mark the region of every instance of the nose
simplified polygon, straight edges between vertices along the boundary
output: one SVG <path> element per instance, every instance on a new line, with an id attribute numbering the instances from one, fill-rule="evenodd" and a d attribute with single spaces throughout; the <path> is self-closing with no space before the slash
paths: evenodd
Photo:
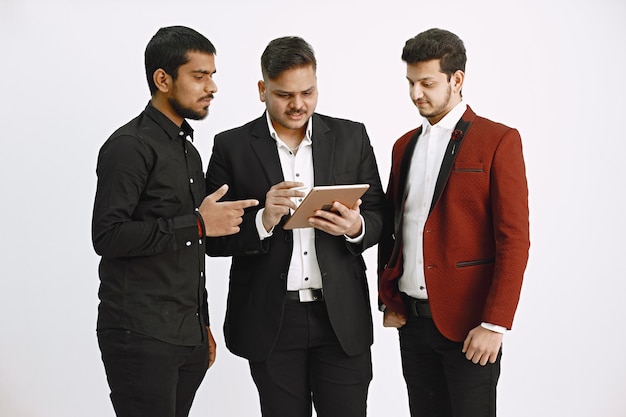
<path id="1" fill-rule="evenodd" d="M 294 109 L 299 109 L 302 107 L 303 101 L 299 94 L 295 94 L 297 95 L 294 95 L 290 103 L 291 107 Z"/>
<path id="2" fill-rule="evenodd" d="M 208 81 L 205 86 L 205 91 L 209 93 L 216 93 L 218 90 L 217 84 L 215 82 L 212 78 L 208 78 Z"/>
<path id="3" fill-rule="evenodd" d="M 416 84 L 410 87 L 410 95 L 412 100 L 415 101 L 423 97 L 423 92 L 421 88 Z"/>

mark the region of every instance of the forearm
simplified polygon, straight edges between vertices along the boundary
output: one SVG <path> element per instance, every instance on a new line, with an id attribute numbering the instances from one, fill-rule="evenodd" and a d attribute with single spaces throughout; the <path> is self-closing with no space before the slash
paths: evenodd
<path id="1" fill-rule="evenodd" d="M 118 257 L 147 256 L 177 250 L 193 239 L 198 239 L 198 230 L 197 215 L 193 214 L 179 216 L 167 219 L 158 219 L 154 221 L 136 221 L 120 218 L 114 219 L 109 215 L 104 215 L 95 219 L 93 226 L 93 242 L 96 252 L 100 255 L 106 257 Z"/>

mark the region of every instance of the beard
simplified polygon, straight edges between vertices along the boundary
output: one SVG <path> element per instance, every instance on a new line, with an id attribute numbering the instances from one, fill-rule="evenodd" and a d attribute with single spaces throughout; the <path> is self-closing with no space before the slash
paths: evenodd
<path id="1" fill-rule="evenodd" d="M 184 106 L 177 100 L 174 98 L 169 98 L 168 101 L 173 110 L 180 116 L 186 119 L 197 120 L 201 120 L 207 117 L 209 112 L 208 107 L 201 112 L 192 109 Z"/>
<path id="2" fill-rule="evenodd" d="M 419 109 L 420 115 L 426 118 L 436 117 L 442 113 L 444 113 L 450 104 L 452 89 L 449 85 L 445 97 L 442 101 L 440 101 L 438 105 L 435 105 L 431 102 L 433 106 L 432 110 L 428 111 Z"/>

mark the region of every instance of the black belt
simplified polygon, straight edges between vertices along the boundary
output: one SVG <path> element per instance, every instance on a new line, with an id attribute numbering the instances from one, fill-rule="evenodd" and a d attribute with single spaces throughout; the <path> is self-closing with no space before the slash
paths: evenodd
<path id="1" fill-rule="evenodd" d="M 300 289 L 302 290 L 288 291 L 286 293 L 286 300 L 292 301 L 305 302 L 311 302 L 322 301 L 324 300 L 323 293 L 322 289 Z"/>
<path id="2" fill-rule="evenodd" d="M 408 311 L 409 315 L 414 317 L 425 318 L 432 318 L 432 316 L 428 299 L 417 299 L 409 296 L 404 293 L 401 293 L 403 299 Z"/>

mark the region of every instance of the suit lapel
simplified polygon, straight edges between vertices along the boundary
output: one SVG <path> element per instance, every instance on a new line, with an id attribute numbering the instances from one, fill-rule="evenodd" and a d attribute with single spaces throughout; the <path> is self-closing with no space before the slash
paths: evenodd
<path id="1" fill-rule="evenodd" d="M 284 180 L 283 174 L 277 148 L 276 141 L 271 137 L 267 123 L 265 112 L 255 123 L 252 129 L 252 138 L 251 145 L 265 173 L 270 186 L 272 186 Z"/>
<path id="2" fill-rule="evenodd" d="M 314 172 L 314 185 L 333 185 L 334 181 L 332 177 L 332 170 L 334 162 L 335 136 L 323 120 L 316 114 L 313 115 L 312 137 L 312 149 Z"/>
<path id="3" fill-rule="evenodd" d="M 412 157 L 418 140 L 422 130 L 421 125 L 411 137 L 402 151 L 397 176 L 397 180 L 394 185 L 394 193 L 395 202 L 394 229 L 395 241 L 400 244 L 394 244 L 392 251 L 387 264 L 390 268 L 396 266 L 397 261 L 401 253 L 402 247 L 402 225 L 404 209 L 404 205 L 407 195 L 406 183 L 408 179 L 408 173 Z"/>
<path id="4" fill-rule="evenodd" d="M 439 174 L 437 179 L 429 214 L 433 210 L 444 189 L 450 175 L 455 160 L 460 150 L 463 140 L 475 117 L 475 114 L 468 105 L 467 109 L 457 124 L 454 129 L 447 147 Z"/>

